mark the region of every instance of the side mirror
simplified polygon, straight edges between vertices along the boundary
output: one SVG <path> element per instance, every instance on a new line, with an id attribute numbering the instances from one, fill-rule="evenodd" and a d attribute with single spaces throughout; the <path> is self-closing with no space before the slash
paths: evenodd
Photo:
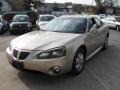
<path id="1" fill-rule="evenodd" d="M 96 32 L 97 28 L 97 25 L 95 23 L 90 30 L 89 32 L 92 33 Z"/>
<path id="2" fill-rule="evenodd" d="M 116 20 L 113 20 L 113 22 L 116 22 Z"/>

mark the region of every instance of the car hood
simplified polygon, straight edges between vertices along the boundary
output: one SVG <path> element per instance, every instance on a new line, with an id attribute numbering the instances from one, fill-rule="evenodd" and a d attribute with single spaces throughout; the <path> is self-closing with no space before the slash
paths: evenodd
<path id="1" fill-rule="evenodd" d="M 64 33 L 51 32 L 43 31 L 33 31 L 35 32 L 31 32 L 21 36 L 11 41 L 11 46 L 14 46 L 12 47 L 26 50 L 45 50 L 57 47 L 63 46 L 72 40 L 73 40 L 82 34 L 78 34 Z"/>
<path id="2" fill-rule="evenodd" d="M 39 25 L 44 24 L 44 25 L 48 23 L 48 21 L 42 21 L 38 23 Z"/>

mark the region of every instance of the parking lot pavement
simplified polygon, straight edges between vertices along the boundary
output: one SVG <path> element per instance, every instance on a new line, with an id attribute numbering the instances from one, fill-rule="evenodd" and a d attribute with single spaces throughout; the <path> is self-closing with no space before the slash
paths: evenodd
<path id="1" fill-rule="evenodd" d="M 10 35 L 7 33 L 1 36 L 0 37 L 0 90 L 30 90 L 28 89 L 37 90 L 120 90 L 120 49 L 120 32 L 115 31 L 111 30 L 110 32 L 110 36 L 109 49 L 102 51 L 98 53 L 88 61 L 85 68 L 81 74 L 77 76 L 73 76 L 69 74 L 64 75 L 55 77 L 46 76 L 46 75 L 36 72 L 22 72 L 18 71 L 11 66 L 6 59 L 5 50 L 9 44 L 9 41 L 14 38 L 19 36 L 14 36 Z"/>

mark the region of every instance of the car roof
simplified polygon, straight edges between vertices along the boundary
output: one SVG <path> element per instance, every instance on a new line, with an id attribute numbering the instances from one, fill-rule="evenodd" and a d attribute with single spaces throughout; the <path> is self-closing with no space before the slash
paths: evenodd
<path id="1" fill-rule="evenodd" d="M 14 15 L 17 16 L 23 16 L 30 17 L 28 15 Z"/>
<path id="2" fill-rule="evenodd" d="M 61 17 L 74 18 L 85 18 L 90 19 L 91 18 L 95 18 L 96 16 L 84 15 L 62 15 L 64 16 L 59 16 Z"/>
<path id="3" fill-rule="evenodd" d="M 51 16 L 56 17 L 54 15 L 44 14 L 42 15 L 38 15 L 41 16 Z"/>

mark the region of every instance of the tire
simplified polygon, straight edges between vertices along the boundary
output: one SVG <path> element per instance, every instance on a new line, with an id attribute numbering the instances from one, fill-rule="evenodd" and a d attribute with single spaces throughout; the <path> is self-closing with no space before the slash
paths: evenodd
<path id="1" fill-rule="evenodd" d="M 37 24 L 36 29 L 37 30 L 39 31 L 39 26 Z"/>
<path id="2" fill-rule="evenodd" d="M 84 67 L 86 59 L 85 50 L 83 49 L 79 49 L 76 54 L 73 61 L 72 68 L 72 74 L 77 75 L 81 73 Z"/>
<path id="3" fill-rule="evenodd" d="M 116 27 L 116 30 L 120 32 L 120 26 L 118 24 Z"/>
<path id="4" fill-rule="evenodd" d="M 14 35 L 15 33 L 12 31 L 10 31 L 10 35 Z"/>
<path id="5" fill-rule="evenodd" d="M 2 34 L 6 31 L 4 31 L 4 27 L 2 27 L 1 31 L 0 29 L 0 34 Z"/>
<path id="6" fill-rule="evenodd" d="M 105 42 L 103 46 L 103 50 L 105 50 L 109 47 L 108 40 L 110 38 L 106 37 Z"/>
<path id="7" fill-rule="evenodd" d="M 1 29 L 0 32 L 0 34 L 3 34 L 4 33 Z"/>

